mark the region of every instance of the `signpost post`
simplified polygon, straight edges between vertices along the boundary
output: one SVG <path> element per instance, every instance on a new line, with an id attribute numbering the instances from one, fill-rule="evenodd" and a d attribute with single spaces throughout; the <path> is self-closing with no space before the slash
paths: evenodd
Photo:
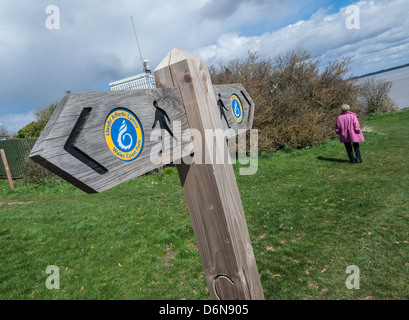
<path id="1" fill-rule="evenodd" d="M 15 189 L 11 174 L 7 160 L 7 158 L 4 149 L 0 149 L 0 152 L 3 163 L 7 177 L 10 187 L 13 191 Z"/>
<path id="2" fill-rule="evenodd" d="M 206 163 L 202 164 L 182 164 L 177 166 L 205 274 L 210 294 L 213 299 L 264 299 L 263 292 L 245 219 L 239 192 L 232 165 L 227 163 L 223 164 Z M 180 89 L 190 128 L 198 129 L 205 137 L 205 130 L 215 130 L 223 128 L 219 111 L 216 107 L 217 103 L 206 62 L 180 49 L 173 49 L 154 72 L 157 88 L 176 87 Z M 225 159 L 229 156 L 227 147 L 216 144 L 216 154 L 221 153 L 220 159 Z M 242 123 L 244 112 L 236 111 L 232 108 L 237 124 Z M 205 155 L 209 148 L 213 148 L 213 143 L 207 140 L 202 143 Z M 238 94 L 231 99 L 236 101 Z"/>
<path id="3" fill-rule="evenodd" d="M 30 154 L 31 158 L 86 192 L 101 192 L 171 162 L 176 163 L 195 235 L 211 299 L 265 299 L 245 219 L 239 192 L 231 162 L 227 161 L 230 157 L 225 138 L 235 135 L 238 129 L 251 129 L 255 105 L 242 85 L 230 85 L 212 86 L 206 62 L 176 47 L 161 63 L 154 72 L 158 89 L 127 91 L 81 93 L 69 95 L 63 98 Z M 212 139 L 206 139 L 210 130 L 211 137 L 223 134 L 222 142 L 216 143 L 215 148 Z M 215 153 L 216 159 L 225 159 L 223 163 L 216 163 L 206 155 Z M 201 155 L 192 161 L 181 161 L 187 158 L 191 159 L 192 153 Z M 197 136 L 192 140 L 193 131 L 203 138 L 199 142 Z"/>

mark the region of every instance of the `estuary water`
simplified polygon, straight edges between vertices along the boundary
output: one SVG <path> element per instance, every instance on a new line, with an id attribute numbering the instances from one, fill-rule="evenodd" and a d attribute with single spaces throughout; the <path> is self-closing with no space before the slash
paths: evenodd
<path id="1" fill-rule="evenodd" d="M 360 78 L 360 80 L 365 80 L 369 78 L 373 78 L 378 80 L 388 81 L 392 81 L 392 87 L 390 93 L 390 97 L 395 101 L 396 105 L 400 110 L 404 108 L 409 107 L 409 66 L 402 68 L 383 72 L 378 74 L 367 76 Z"/>

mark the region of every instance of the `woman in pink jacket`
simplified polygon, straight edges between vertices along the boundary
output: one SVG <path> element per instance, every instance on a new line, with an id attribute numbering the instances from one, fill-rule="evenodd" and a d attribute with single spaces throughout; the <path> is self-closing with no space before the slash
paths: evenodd
<path id="1" fill-rule="evenodd" d="M 342 114 L 338 118 L 335 125 L 335 129 L 336 133 L 340 136 L 340 142 L 345 144 L 348 156 L 352 164 L 353 163 L 362 162 L 362 159 L 359 147 L 359 143 L 364 141 L 364 139 L 360 126 L 358 119 L 358 115 L 350 111 L 350 107 L 346 104 L 341 106 Z M 355 156 L 353 155 L 355 150 Z"/>

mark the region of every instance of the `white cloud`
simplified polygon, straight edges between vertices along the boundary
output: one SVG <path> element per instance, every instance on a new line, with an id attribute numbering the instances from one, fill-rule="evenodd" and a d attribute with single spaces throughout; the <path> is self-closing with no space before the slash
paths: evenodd
<path id="1" fill-rule="evenodd" d="M 198 11 L 205 1 L 179 0 L 176 7 L 174 1 L 156 1 L 154 5 L 149 1 L 122 1 L 119 5 L 117 1 L 100 0 L 78 1 L 56 0 L 52 2 L 60 8 L 60 30 L 47 30 L 45 23 L 48 16 L 44 10 L 51 3 L 47 0 L 30 1 L 26 0 L 2 0 L 2 8 L 0 12 L 0 109 L 0 115 L 28 112 L 33 109 L 38 109 L 60 100 L 67 90 L 76 91 L 109 90 L 108 82 L 140 73 L 142 69 L 129 15 L 133 15 L 144 58 L 150 58 L 153 63 L 158 63 L 175 45 L 192 48 L 198 42 L 192 37 L 180 37 L 186 30 L 186 21 L 190 21 L 189 16 Z M 179 16 L 175 16 L 177 9 L 184 8 Z M 191 29 L 194 31 L 196 24 L 192 23 Z"/>
<path id="2" fill-rule="evenodd" d="M 5 128 L 10 135 L 12 135 L 16 134 L 18 130 L 25 126 L 27 124 L 35 120 L 34 112 L 28 112 L 30 113 L 22 114 L 9 114 L 2 116 L 0 116 L 0 127 Z"/>
<path id="3" fill-rule="evenodd" d="M 46 7 L 51 4 L 49 0 L 1 0 L 0 25 L 0 117 L 12 114 L 26 114 L 60 100 L 67 90 L 77 91 L 108 90 L 108 83 L 141 72 L 141 63 L 129 15 L 133 16 L 144 60 L 150 58 L 150 66 L 154 69 L 173 47 L 177 46 L 206 58 L 209 64 L 247 56 L 249 50 L 258 52 L 261 57 L 273 57 L 286 51 L 302 47 L 326 61 L 344 55 L 352 56 L 354 70 L 369 71 L 408 62 L 408 22 L 409 2 L 405 0 L 393 0 L 363 1 L 357 3 L 361 10 L 361 30 L 348 30 L 345 25 L 347 15 L 344 8 L 331 14 L 325 8 L 332 0 L 311 1 L 279 0 L 144 0 L 132 1 L 91 0 L 83 1 L 55 0 L 51 3 L 60 8 L 60 30 L 48 30 L 44 24 L 48 16 L 45 12 Z"/>
<path id="4" fill-rule="evenodd" d="M 197 54 L 201 55 L 212 63 L 216 64 L 220 62 L 243 57 L 248 50 L 257 51 L 261 57 L 273 57 L 293 49 L 302 48 L 310 51 L 313 55 L 320 56 L 324 63 L 342 56 L 348 56 L 352 58 L 352 67 L 356 75 L 377 70 L 386 67 L 391 67 L 409 62 L 409 54 L 407 50 L 407 43 L 409 43 L 409 19 L 407 13 L 409 9 L 409 2 L 397 0 L 393 1 L 363 1 L 356 3 L 360 10 L 360 29 L 348 29 L 345 22 L 348 16 L 345 6 L 336 14 L 329 14 L 324 10 L 320 9 L 307 20 L 301 20 L 275 31 L 265 33 L 259 36 L 248 37 L 242 36 L 238 33 L 228 33 L 220 35 L 215 44 L 196 49 Z M 375 66 L 373 64 L 380 56 L 382 62 Z M 395 53 L 391 57 L 391 51 Z"/>

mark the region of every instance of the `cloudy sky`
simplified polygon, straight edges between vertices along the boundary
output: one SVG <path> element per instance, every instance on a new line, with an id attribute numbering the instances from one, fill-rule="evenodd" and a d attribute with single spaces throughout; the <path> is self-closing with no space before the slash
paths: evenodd
<path id="1" fill-rule="evenodd" d="M 34 119 L 33 113 L 40 108 L 59 101 L 67 90 L 78 92 L 101 90 L 109 90 L 109 82 L 141 73 L 141 62 L 130 19 L 133 15 L 143 58 L 148 59 L 153 70 L 172 48 L 178 47 L 191 52 L 207 60 L 209 65 L 246 57 L 249 50 L 257 52 L 261 58 L 272 58 L 289 50 L 302 48 L 321 58 L 322 63 L 345 56 L 352 57 L 351 75 L 359 75 L 409 63 L 409 0 L 340 1 L 320 0 L 313 1 L 277 0 L 54 0 L 0 0 L 0 126 L 13 133 Z M 46 11 L 50 5 L 57 6 L 59 13 L 59 20 L 56 11 Z M 59 29 L 49 29 L 59 25 Z"/>

